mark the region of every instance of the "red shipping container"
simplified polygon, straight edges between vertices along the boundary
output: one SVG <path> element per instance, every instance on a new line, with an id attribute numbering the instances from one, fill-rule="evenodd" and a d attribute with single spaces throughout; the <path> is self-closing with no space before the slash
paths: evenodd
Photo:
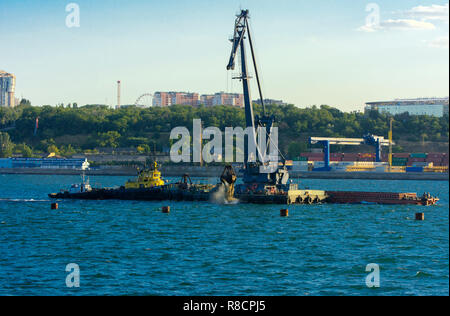
<path id="1" fill-rule="evenodd" d="M 309 158 L 313 157 L 316 158 L 322 158 L 323 160 L 324 155 L 322 154 L 315 154 L 313 155 L 308 155 Z"/>
<path id="2" fill-rule="evenodd" d="M 441 158 L 446 154 L 440 153 L 429 153 L 427 157 L 430 158 Z"/>
<path id="3" fill-rule="evenodd" d="M 364 158 L 360 157 L 358 160 L 358 161 L 367 162 L 372 162 L 376 160 L 373 158 Z"/>
<path id="4" fill-rule="evenodd" d="M 409 158 L 410 156 L 410 154 L 408 153 L 393 153 L 393 157 L 400 158 Z"/>
<path id="5" fill-rule="evenodd" d="M 407 161 L 410 162 L 426 162 L 426 158 L 411 158 Z"/>
<path id="6" fill-rule="evenodd" d="M 324 159 L 320 157 L 310 157 L 309 156 L 308 161 L 324 161 Z"/>

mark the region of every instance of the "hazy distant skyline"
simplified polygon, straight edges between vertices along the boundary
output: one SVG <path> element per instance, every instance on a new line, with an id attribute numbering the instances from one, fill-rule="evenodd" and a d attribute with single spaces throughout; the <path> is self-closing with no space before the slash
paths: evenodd
<path id="1" fill-rule="evenodd" d="M 122 81 L 122 104 L 133 104 L 141 94 L 159 91 L 188 91 L 206 94 L 224 91 L 241 93 L 241 84 L 236 80 L 231 84 L 231 75 L 225 71 L 232 45 L 228 40 L 232 33 L 235 15 L 241 8 L 250 10 L 252 27 L 263 85 L 264 97 L 283 100 L 301 107 L 326 104 L 348 111 L 362 110 L 365 102 L 397 98 L 442 97 L 449 95 L 449 33 L 448 1 L 378 1 L 366 8 L 371 1 L 330 0 L 312 1 L 285 0 L 281 1 L 256 0 L 226 1 L 188 0 L 149 1 L 127 0 L 95 1 L 91 0 L 69 1 L 23 1 L 0 1 L 0 69 L 16 74 L 17 79 L 16 96 L 29 99 L 35 105 L 66 103 L 116 105 L 116 80 Z M 80 27 L 67 28 L 66 23 L 66 6 L 72 2 L 80 7 Z M 252 98 L 257 99 L 255 82 L 252 81 Z M 379 7 L 379 24 L 374 15 Z"/>

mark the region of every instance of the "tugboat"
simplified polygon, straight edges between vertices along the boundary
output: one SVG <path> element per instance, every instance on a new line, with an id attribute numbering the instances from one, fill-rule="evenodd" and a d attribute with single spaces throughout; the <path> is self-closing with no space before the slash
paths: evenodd
<path id="1" fill-rule="evenodd" d="M 137 178 L 126 182 L 125 185 L 117 189 L 113 188 L 92 188 L 89 183 L 89 178 L 86 182 L 84 172 L 82 176 L 82 184 L 72 184 L 68 190 L 57 193 L 52 193 L 47 196 L 53 199 L 82 199 L 91 200 L 114 199 L 120 199 L 125 197 L 128 200 L 127 195 L 134 197 L 137 191 L 152 195 L 155 189 L 163 187 L 165 183 L 161 176 L 161 172 L 157 168 L 157 164 L 155 161 L 152 168 L 146 168 L 138 172 Z M 127 192 L 134 194 L 126 194 Z"/>
<path id="2" fill-rule="evenodd" d="M 124 188 L 129 189 L 148 188 L 160 186 L 164 185 L 165 181 L 161 177 L 161 172 L 158 171 L 157 166 L 156 160 L 153 164 L 153 168 L 149 169 L 144 169 L 139 171 L 137 179 L 127 181 Z"/>
<path id="3" fill-rule="evenodd" d="M 82 181 L 80 184 L 76 183 L 77 184 L 72 184 L 69 189 L 65 191 L 61 189 L 61 192 L 48 194 L 49 197 L 54 199 L 59 198 L 66 198 L 71 195 L 85 195 L 90 192 L 92 192 L 92 188 L 89 182 L 89 179 L 86 180 L 85 173 L 83 172 L 81 178 L 82 176 Z"/>
<path id="4" fill-rule="evenodd" d="M 68 191 L 71 193 L 79 193 L 92 191 L 92 188 L 89 182 L 89 177 L 86 181 L 85 174 L 83 171 L 82 176 L 82 180 L 81 184 L 72 184 Z"/>

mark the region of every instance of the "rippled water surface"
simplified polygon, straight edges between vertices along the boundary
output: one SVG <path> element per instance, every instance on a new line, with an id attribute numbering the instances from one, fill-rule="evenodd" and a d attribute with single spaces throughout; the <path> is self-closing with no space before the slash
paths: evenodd
<path id="1" fill-rule="evenodd" d="M 405 181 L 335 180 L 302 180 L 299 186 L 320 189 L 422 192 L 427 191 L 442 198 L 438 205 L 431 207 L 414 206 L 338 205 L 289 206 L 290 217 L 280 218 L 280 205 L 222 205 L 193 202 L 74 201 L 61 201 L 58 210 L 51 210 L 47 194 L 81 180 L 76 176 L 0 175 L 0 295 L 449 295 L 449 182 Z M 79 288 L 66 288 L 66 266 L 69 262 L 78 264 L 81 271 L 81 283 Z M 365 284 L 366 266 L 370 263 L 380 264 L 380 288 L 368 289 Z M 128 179 L 123 177 L 91 177 L 91 182 L 107 186 L 122 185 Z M 419 223 L 413 219 L 416 212 L 425 212 L 425 221 Z M 165 205 L 171 205 L 171 214 L 163 214 L 160 208 Z"/>

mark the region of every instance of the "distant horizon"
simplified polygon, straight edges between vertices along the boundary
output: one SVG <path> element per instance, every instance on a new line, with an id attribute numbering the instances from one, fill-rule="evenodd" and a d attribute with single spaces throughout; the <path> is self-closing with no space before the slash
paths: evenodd
<path id="1" fill-rule="evenodd" d="M 430 97 L 408 98 L 398 98 L 390 100 L 381 100 L 367 101 L 362 109 L 344 110 L 338 107 L 331 105 L 322 103 L 312 104 L 304 106 L 299 106 L 281 99 L 275 98 L 263 98 L 266 100 L 276 100 L 281 101 L 287 105 L 291 105 L 300 108 L 304 109 L 308 108 L 324 106 L 329 106 L 338 109 L 343 112 L 363 112 L 366 105 L 372 103 L 387 102 L 412 100 L 442 100 L 449 99 L 449 96 L 442 97 Z M 115 105 L 106 104 L 102 103 L 92 103 L 80 104 L 76 102 L 69 102 L 64 104 L 45 104 L 39 105 L 33 104 L 32 100 L 25 98 L 20 98 L 19 102 L 24 99 L 30 102 L 32 106 L 39 106 L 37 107 L 48 106 L 54 107 L 61 106 L 66 106 L 70 104 L 72 107 L 74 103 L 77 103 L 77 107 L 92 106 L 106 106 L 114 109 Z M 195 107 L 200 106 L 206 106 L 200 102 L 197 106 L 182 104 L 175 104 L 167 106 L 137 106 L 142 108 L 157 107 L 183 106 L 191 106 Z M 122 104 L 121 107 L 125 107 L 136 106 L 134 102 L 133 104 Z M 239 107 L 241 106 L 229 105 L 215 105 L 211 106 L 206 107 L 222 106 L 226 106 Z M 195 93 L 197 92 L 175 91 L 170 92 L 178 92 Z M 251 103 L 256 103 L 260 99 L 254 99 Z M 201 94 L 204 95 L 210 95 L 214 93 L 209 94 Z M 272 103 L 267 105 L 273 105 Z"/>

